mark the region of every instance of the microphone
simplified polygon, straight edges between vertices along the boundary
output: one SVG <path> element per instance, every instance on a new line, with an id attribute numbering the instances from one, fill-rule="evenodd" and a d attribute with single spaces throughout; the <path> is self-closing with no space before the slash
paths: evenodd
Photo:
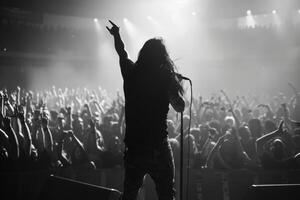
<path id="1" fill-rule="evenodd" d="M 190 79 L 180 74 L 175 72 L 175 76 L 176 75 L 178 79 L 189 80 L 190 82 Z"/>

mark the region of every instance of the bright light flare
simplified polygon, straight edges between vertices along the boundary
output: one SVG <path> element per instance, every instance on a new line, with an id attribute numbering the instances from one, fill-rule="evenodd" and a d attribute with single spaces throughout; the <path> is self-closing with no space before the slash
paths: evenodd
<path id="1" fill-rule="evenodd" d="M 252 15 L 252 14 L 251 10 L 247 10 L 247 14 L 248 16 Z"/>
<path id="2" fill-rule="evenodd" d="M 99 21 L 97 18 L 94 18 L 93 22 L 94 20 L 94 25 L 97 32 L 98 34 L 100 32 L 101 28 Z"/>
<path id="3" fill-rule="evenodd" d="M 255 16 L 251 15 L 253 14 L 250 15 L 249 16 L 247 11 L 246 22 L 246 26 L 251 28 L 255 28 L 256 24 Z"/>
<path id="4" fill-rule="evenodd" d="M 273 15 L 272 16 L 273 20 L 272 18 L 273 22 L 273 24 L 277 25 L 275 26 L 280 26 L 281 24 L 281 20 L 280 15 L 278 15 L 276 10 L 273 10 L 272 13 Z"/>

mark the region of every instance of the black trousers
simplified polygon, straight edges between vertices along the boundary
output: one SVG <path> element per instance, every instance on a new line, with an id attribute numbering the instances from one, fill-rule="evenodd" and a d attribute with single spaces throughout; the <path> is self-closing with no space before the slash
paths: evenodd
<path id="1" fill-rule="evenodd" d="M 136 200 L 138 192 L 143 183 L 144 177 L 148 173 L 156 185 L 156 189 L 159 200 L 175 200 L 175 171 L 173 155 L 172 150 L 170 144 L 167 142 L 154 150 L 146 153 L 130 152 L 130 150 L 125 152 L 124 160 L 125 168 L 124 191 L 123 190 L 122 200 Z"/>

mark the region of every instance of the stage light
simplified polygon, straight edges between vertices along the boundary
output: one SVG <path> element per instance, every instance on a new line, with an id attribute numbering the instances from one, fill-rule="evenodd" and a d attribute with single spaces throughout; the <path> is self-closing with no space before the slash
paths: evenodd
<path id="1" fill-rule="evenodd" d="M 98 34 L 99 33 L 100 33 L 101 28 L 100 25 L 99 20 L 96 18 L 93 19 L 95 28 Z"/>
<path id="2" fill-rule="evenodd" d="M 278 11 L 274 10 L 273 9 L 272 14 L 276 14 L 277 12 Z"/>
<path id="3" fill-rule="evenodd" d="M 196 12 L 195 11 L 191 13 L 193 14 L 191 15 L 196 16 Z"/>
<path id="4" fill-rule="evenodd" d="M 249 28 L 255 28 L 256 24 L 256 22 L 255 18 L 257 17 L 256 15 L 254 16 L 253 17 L 252 12 L 251 10 L 247 10 L 246 13 L 247 14 L 246 19 L 246 26 Z"/>
<path id="5" fill-rule="evenodd" d="M 123 18 L 123 20 L 125 23 L 129 21 L 128 20 L 127 18 Z"/>
<path id="6" fill-rule="evenodd" d="M 147 16 L 148 21 L 149 20 L 152 20 L 152 17 L 151 16 Z"/>

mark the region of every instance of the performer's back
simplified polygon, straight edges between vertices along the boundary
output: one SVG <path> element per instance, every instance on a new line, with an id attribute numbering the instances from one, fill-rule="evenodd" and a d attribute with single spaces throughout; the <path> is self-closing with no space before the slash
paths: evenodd
<path id="1" fill-rule="evenodd" d="M 166 140 L 167 136 L 167 128 L 166 121 L 169 108 L 168 90 L 170 73 L 166 70 L 153 66 L 138 66 L 128 59 L 121 63 L 121 69 L 126 75 L 123 76 L 124 79 L 125 107 L 126 130 L 125 139 L 126 146 L 130 149 L 139 149 L 139 152 L 144 151 L 151 151 L 160 146 L 160 144 Z"/>

